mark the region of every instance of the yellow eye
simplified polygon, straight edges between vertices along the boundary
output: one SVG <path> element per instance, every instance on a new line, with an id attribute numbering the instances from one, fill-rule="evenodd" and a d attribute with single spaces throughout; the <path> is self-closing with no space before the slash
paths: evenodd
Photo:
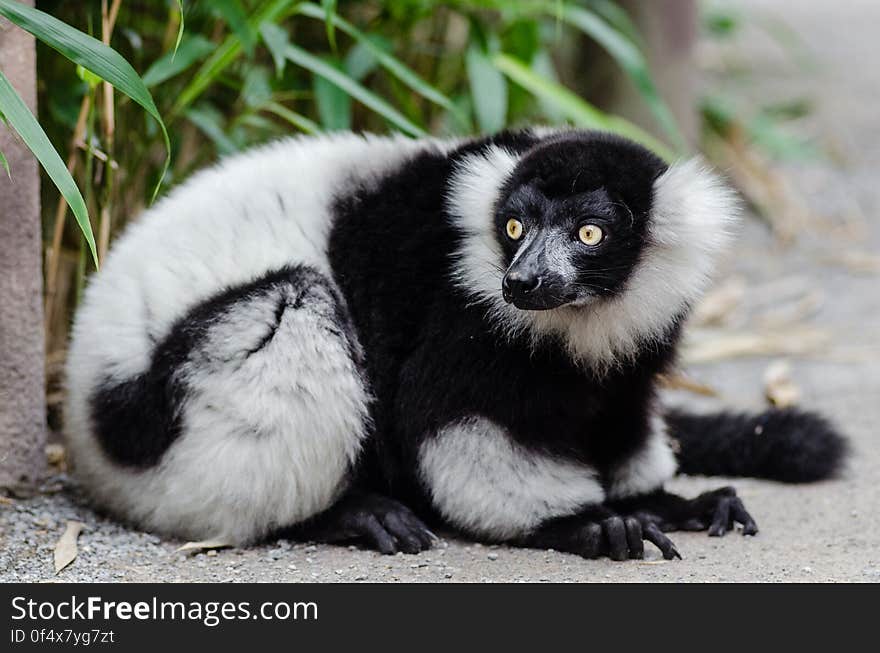
<path id="1" fill-rule="evenodd" d="M 596 225 L 588 224 L 580 227 L 578 234 L 580 241 L 587 245 L 598 245 L 604 238 L 604 234 L 601 228 Z"/>
<path id="2" fill-rule="evenodd" d="M 506 232 L 509 238 L 513 240 L 518 240 L 521 238 L 523 231 L 523 226 L 521 222 L 515 219 L 510 219 L 506 224 Z"/>

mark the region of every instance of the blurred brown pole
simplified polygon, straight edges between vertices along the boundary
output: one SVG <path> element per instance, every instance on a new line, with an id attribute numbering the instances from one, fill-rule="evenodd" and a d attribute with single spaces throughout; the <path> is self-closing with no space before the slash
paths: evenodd
<path id="1" fill-rule="evenodd" d="M 660 95 L 669 106 L 689 144 L 695 145 L 698 137 L 697 90 L 698 77 L 694 59 L 698 30 L 699 9 L 697 0 L 618 0 L 621 7 L 628 12 L 645 42 L 645 54 Z M 612 101 L 621 113 L 659 136 L 665 136 L 633 84 L 621 76 Z"/>
<path id="2" fill-rule="evenodd" d="M 694 59 L 698 30 L 698 4 L 696 0 L 617 0 L 618 4 L 628 13 L 644 43 L 644 52 L 659 93 L 669 106 L 687 142 L 691 145 L 697 144 L 699 124 L 696 107 L 698 74 Z M 602 109 L 629 119 L 667 142 L 669 138 L 662 129 L 633 82 L 602 48 L 583 36 L 562 55 L 560 73 L 567 84 Z"/>
<path id="3" fill-rule="evenodd" d="M 44 348 L 42 301 L 41 227 L 40 218 L 39 173 L 37 161 L 16 135 L 0 122 L 0 149 L 8 159 L 12 180 L 0 169 L 0 488 L 19 488 L 32 486 L 44 473 L 46 432 Z M 36 108 L 36 56 L 34 38 L 0 17 L 0 68 L 33 112 Z M 26 0 L 25 4 L 33 5 L 33 0 Z"/>

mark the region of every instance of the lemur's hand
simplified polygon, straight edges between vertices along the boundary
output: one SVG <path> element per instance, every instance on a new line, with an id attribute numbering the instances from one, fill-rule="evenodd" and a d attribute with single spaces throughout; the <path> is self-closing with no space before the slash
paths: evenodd
<path id="1" fill-rule="evenodd" d="M 706 492 L 689 501 L 693 515 L 679 527 L 683 530 L 708 530 L 709 536 L 722 536 L 728 531 L 734 530 L 735 522 L 743 525 L 742 535 L 755 535 L 758 531 L 757 524 L 745 508 L 742 501 L 737 495 L 733 487 L 727 486 L 716 490 Z"/>
<path id="2" fill-rule="evenodd" d="M 743 524 L 742 535 L 755 535 L 758 531 L 757 524 L 745 508 L 734 488 L 728 486 L 701 494 L 695 498 L 688 499 L 660 490 L 653 493 L 616 501 L 610 505 L 619 514 L 631 514 L 637 516 L 643 524 L 647 521 L 656 524 L 662 532 L 678 531 L 708 531 L 709 536 L 723 536 L 726 532 L 734 530 L 735 523 Z"/>
<path id="3" fill-rule="evenodd" d="M 539 529 L 522 540 L 519 545 L 537 548 L 551 548 L 561 551 L 577 554 L 590 559 L 606 556 L 614 560 L 640 559 L 644 557 L 644 540 L 654 544 L 662 553 L 665 559 L 682 558 L 673 543 L 661 530 L 656 520 L 650 516 L 637 514 L 622 516 L 600 507 L 574 516 L 555 519 L 543 524 Z"/>

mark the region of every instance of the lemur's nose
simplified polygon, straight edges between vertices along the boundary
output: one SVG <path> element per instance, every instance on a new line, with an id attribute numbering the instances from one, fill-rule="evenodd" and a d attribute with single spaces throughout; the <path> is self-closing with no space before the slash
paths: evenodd
<path id="1" fill-rule="evenodd" d="M 516 297 L 522 297 L 534 291 L 540 286 L 541 280 L 537 274 L 527 272 L 515 271 L 511 271 L 506 274 L 503 280 L 502 288 L 505 299 L 509 301 Z"/>

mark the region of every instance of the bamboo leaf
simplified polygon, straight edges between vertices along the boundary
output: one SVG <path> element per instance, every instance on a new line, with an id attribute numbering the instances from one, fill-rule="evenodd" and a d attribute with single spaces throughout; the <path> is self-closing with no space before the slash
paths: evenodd
<path id="1" fill-rule="evenodd" d="M 97 251 L 86 205 L 78 188 L 66 166 L 34 116 L 4 75 L 0 71 L 0 110 L 4 114 L 9 125 L 22 139 L 25 144 L 36 157 L 70 206 L 77 222 L 89 246 L 94 262 L 98 265 Z"/>
<path id="2" fill-rule="evenodd" d="M 10 168 L 7 160 L 5 156 L 1 150 L 0 153 L 0 164 L 4 169 L 7 175 L 10 180 L 12 179 L 11 174 Z"/>
<path id="3" fill-rule="evenodd" d="M 323 129 L 329 131 L 338 131 L 351 129 L 352 111 L 351 96 L 340 88 L 323 77 L 316 74 L 313 78 L 313 84 L 314 98 Z M 337 62 L 328 62 L 328 65 L 341 69 Z"/>
<path id="4" fill-rule="evenodd" d="M 321 0 L 321 4 L 323 8 L 325 27 L 328 41 L 334 54 L 337 50 L 337 45 L 335 35 L 335 25 L 334 18 L 336 14 L 337 0 Z"/>
<path id="5" fill-rule="evenodd" d="M 466 65 L 469 83 L 478 125 L 483 132 L 494 133 L 501 130 L 506 125 L 508 104 L 507 83 L 503 75 L 478 45 L 474 44 L 468 50 L 466 56 Z"/>
<path id="6" fill-rule="evenodd" d="M 184 71 L 192 65 L 206 56 L 217 47 L 215 43 L 200 35 L 196 35 L 183 40 L 176 52 L 168 52 L 154 62 L 147 70 L 142 77 L 144 84 L 148 87 L 155 86 L 172 78 Z"/>
<path id="7" fill-rule="evenodd" d="M 404 132 L 412 136 L 421 136 L 426 135 L 425 130 L 411 121 L 382 98 L 371 91 L 343 72 L 335 68 L 326 62 L 293 44 L 288 43 L 283 51 L 286 58 L 297 65 L 313 73 L 321 76 L 341 89 L 376 113 L 380 115 Z M 266 42 L 274 41 L 276 47 L 286 36 L 285 30 L 277 26 L 269 23 L 264 23 L 261 27 L 261 34 Z"/>
<path id="8" fill-rule="evenodd" d="M 223 43 L 218 46 L 214 54 L 209 57 L 202 65 L 188 85 L 182 90 L 170 112 L 170 120 L 184 112 L 216 79 L 242 52 L 242 42 L 233 34 L 225 39 Z M 273 0 L 264 4 L 249 18 L 248 23 L 253 30 L 265 23 L 270 25 L 276 20 L 283 16 L 288 9 L 294 4 L 296 0 Z"/>
<path id="9" fill-rule="evenodd" d="M 305 132 L 311 134 L 319 133 L 321 130 L 318 124 L 306 117 L 291 110 L 276 102 L 269 102 L 262 108 L 279 117 Z"/>
<path id="10" fill-rule="evenodd" d="M 341 17 L 334 13 L 330 18 L 331 23 L 353 39 L 376 59 L 380 65 L 409 88 L 426 99 L 450 111 L 454 112 L 458 109 L 449 98 L 384 49 L 366 34 Z M 297 13 L 316 19 L 325 19 L 325 14 L 323 9 L 311 3 L 303 3 L 297 7 Z"/>
<path id="11" fill-rule="evenodd" d="M 578 126 L 587 128 L 613 132 L 639 142 L 666 160 L 673 160 L 676 156 L 668 147 L 637 126 L 624 119 L 604 113 L 563 86 L 542 77 L 523 63 L 503 53 L 493 56 L 492 63 L 513 81 L 527 90 L 536 97 L 553 104 L 569 119 Z"/>
<path id="12" fill-rule="evenodd" d="M 227 155 L 236 152 L 239 148 L 226 134 L 222 125 L 223 116 L 217 111 L 205 106 L 197 106 L 189 109 L 186 113 L 186 117 L 215 144 L 217 151 L 220 155 Z"/>
<path id="13" fill-rule="evenodd" d="M 239 0 L 213 0 L 212 6 L 216 11 L 220 15 L 240 41 L 243 48 L 248 56 L 252 56 L 256 43 L 256 36 L 253 28 L 249 25 L 246 12 Z"/>
<path id="14" fill-rule="evenodd" d="M 151 115 L 159 124 L 166 149 L 166 157 L 162 174 L 153 192 L 155 198 L 170 163 L 170 143 L 167 129 L 149 92 L 141 79 L 129 63 L 113 49 L 48 14 L 11 0 L 0 0 L 0 14 L 77 64 L 97 75 L 133 100 Z"/>

